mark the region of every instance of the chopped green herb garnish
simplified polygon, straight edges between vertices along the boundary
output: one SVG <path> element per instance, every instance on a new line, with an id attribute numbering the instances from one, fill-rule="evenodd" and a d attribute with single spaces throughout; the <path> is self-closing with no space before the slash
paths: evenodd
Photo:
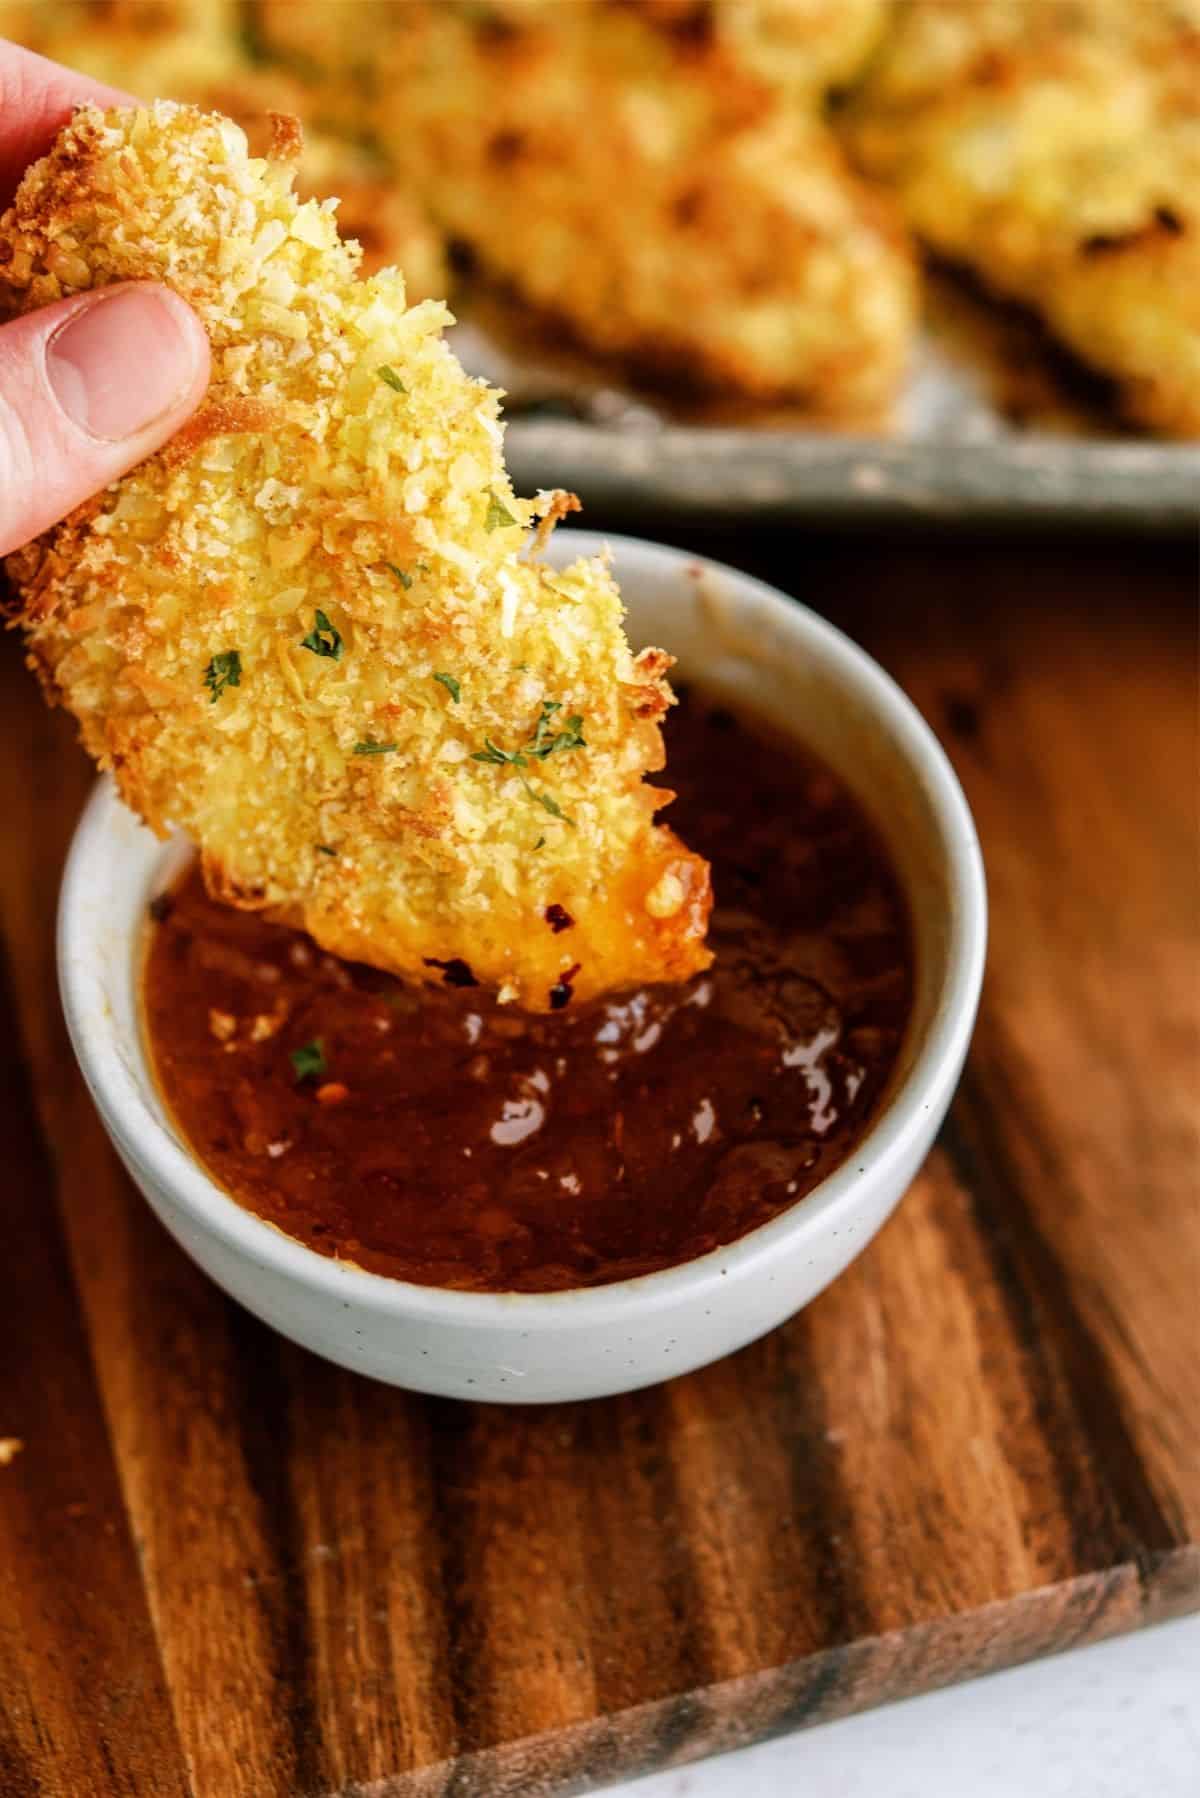
<path id="1" fill-rule="evenodd" d="M 541 711 L 530 740 L 517 751 L 504 751 L 485 735 L 483 749 L 472 753 L 471 759 L 490 765 L 514 767 L 527 795 L 552 815 L 570 825 L 574 824 L 548 793 L 533 788 L 522 771 L 529 766 L 530 758 L 543 761 L 553 753 L 587 746 L 582 734 L 583 717 L 578 714 L 569 717 L 563 729 L 552 736 L 547 735 L 553 715 L 562 709 L 562 701 L 542 701 Z"/>
<path id="2" fill-rule="evenodd" d="M 544 700 L 531 737 L 518 751 L 503 751 L 485 736 L 485 749 L 473 753 L 472 759 L 496 765 L 510 765 L 520 768 L 528 765 L 528 759 L 544 760 L 553 753 L 588 746 L 582 735 L 583 718 L 581 714 L 570 715 L 564 727 L 552 736 L 547 735 L 553 715 L 562 709 L 562 701 Z"/>
<path id="3" fill-rule="evenodd" d="M 549 700 L 543 700 L 541 710 L 529 746 L 531 754 L 538 755 L 541 751 L 541 746 L 548 723 L 555 712 L 561 710 L 561 702 Z"/>
<path id="4" fill-rule="evenodd" d="M 289 1052 L 289 1058 L 294 1070 L 296 1081 L 301 1082 L 308 1078 L 323 1075 L 326 1070 L 323 1039 L 315 1038 L 306 1044 Z"/>
<path id="5" fill-rule="evenodd" d="M 396 750 L 397 746 L 395 741 L 381 742 L 368 738 L 355 743 L 353 753 L 361 756 L 390 753 Z"/>
<path id="6" fill-rule="evenodd" d="M 237 649 L 213 654 L 205 670 L 204 683 L 210 690 L 212 704 L 216 701 L 227 687 L 236 687 L 240 685 L 242 669 L 240 653 Z"/>
<path id="7" fill-rule="evenodd" d="M 537 722 L 534 734 L 527 747 L 529 755 L 543 760 L 553 753 L 587 746 L 581 734 L 583 721 L 582 715 L 573 715 L 567 719 L 565 727 L 548 740 L 546 735 L 552 715 L 561 709 L 561 702 L 543 701 L 541 714 Z"/>
<path id="8" fill-rule="evenodd" d="M 522 662 L 514 665 L 516 671 L 527 672 L 529 671 L 529 664 L 525 662 Z"/>
<path id="9" fill-rule="evenodd" d="M 544 845 L 546 841 L 546 838 L 543 833 L 538 839 L 533 846 L 534 850 L 540 850 Z"/>
<path id="10" fill-rule="evenodd" d="M 456 704 L 461 701 L 461 689 L 460 684 L 456 677 L 446 672 L 434 672 L 433 679 L 445 687 Z"/>
<path id="11" fill-rule="evenodd" d="M 390 388 L 399 394 L 407 394 L 408 390 L 398 374 L 391 366 L 386 364 L 378 366 L 377 373 L 380 379 Z"/>
<path id="12" fill-rule="evenodd" d="M 485 530 L 490 533 L 501 526 L 515 526 L 518 521 L 496 495 L 493 490 L 488 488 L 489 503 L 485 519 Z"/>
<path id="13" fill-rule="evenodd" d="M 528 796 L 541 806 L 551 815 L 572 827 L 575 821 L 563 812 L 559 805 L 549 793 L 533 789 L 521 775 L 522 782 Z"/>
<path id="14" fill-rule="evenodd" d="M 317 852 L 329 857 L 336 857 L 338 853 L 336 849 L 329 845 L 325 844 L 317 844 Z"/>
<path id="15" fill-rule="evenodd" d="M 471 759 L 493 765 L 502 766 L 510 764 L 519 768 L 527 765 L 525 758 L 520 752 L 507 752 L 500 749 L 492 743 L 491 739 L 484 736 L 485 749 L 473 753 Z"/>
<path id="16" fill-rule="evenodd" d="M 406 591 L 411 589 L 414 579 L 414 574 L 393 563 L 384 561 L 383 565 L 394 577 Z M 418 561 L 414 566 L 415 573 L 428 573 L 428 565 L 423 561 Z"/>
<path id="17" fill-rule="evenodd" d="M 573 827 L 574 820 L 567 816 L 548 793 L 533 788 L 522 770 L 529 764 L 523 752 L 505 752 L 492 743 L 490 738 L 485 738 L 485 750 L 474 752 L 471 759 L 493 765 L 513 767 L 527 796 L 552 815 Z"/>
<path id="18" fill-rule="evenodd" d="M 319 656 L 337 661 L 341 658 L 343 647 L 343 638 L 322 610 L 317 609 L 315 613 L 315 621 L 313 630 L 301 640 L 301 646 Z"/>

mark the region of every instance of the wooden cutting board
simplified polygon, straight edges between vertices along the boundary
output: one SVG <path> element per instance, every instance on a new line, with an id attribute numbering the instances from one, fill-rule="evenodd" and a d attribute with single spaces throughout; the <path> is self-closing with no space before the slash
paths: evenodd
<path id="1" fill-rule="evenodd" d="M 837 1715 L 1187 1610 L 1200 1602 L 1200 1077 L 1194 736 L 1196 552 L 1189 547 L 952 542 L 826 546 L 796 537 L 723 546 L 838 619 L 900 677 L 949 744 L 981 826 L 994 906 L 990 975 L 971 1063 L 940 1145 L 895 1218 L 840 1283 L 786 1327 L 720 1366 L 627 1399 L 522 1412 L 427 1401 L 352 1378 L 284 1343 L 225 1300 L 175 1249 L 119 1172 L 72 1063 L 55 994 L 52 915 L 65 844 L 90 779 L 67 720 L 43 712 L 12 637 L 0 649 L 2 1024 L 6 1245 L 0 1433 L 24 1444 L 0 1470 L 0 1789 L 7 1798 L 527 1795 L 573 1791 Z"/>

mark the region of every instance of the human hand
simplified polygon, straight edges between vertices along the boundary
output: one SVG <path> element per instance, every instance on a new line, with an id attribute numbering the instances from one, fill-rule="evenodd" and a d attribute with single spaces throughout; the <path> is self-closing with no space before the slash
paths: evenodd
<path id="1" fill-rule="evenodd" d="M 157 283 L 129 283 L 81 294 L 52 304 L 0 327 L 0 556 L 20 546 L 161 446 L 181 425 L 202 399 L 209 376 L 209 349 L 205 331 L 188 304 Z M 7 206 L 25 167 L 45 150 L 78 103 L 128 104 L 128 97 L 0 40 L 0 210 Z"/>

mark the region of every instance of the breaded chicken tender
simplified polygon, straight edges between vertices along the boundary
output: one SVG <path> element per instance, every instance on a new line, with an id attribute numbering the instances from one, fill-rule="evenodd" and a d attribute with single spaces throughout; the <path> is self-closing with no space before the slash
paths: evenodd
<path id="1" fill-rule="evenodd" d="M 803 97 L 814 99 L 855 76 L 879 39 L 890 0 L 434 0 L 450 9 L 457 8 L 482 35 L 499 35 L 510 27 L 530 24 L 578 29 L 583 14 L 593 13 L 592 30 L 616 22 L 624 30 L 632 18 L 673 40 L 681 57 L 717 45 L 728 73 L 742 80 L 749 75 Z M 351 77 L 356 95 L 370 88 L 378 34 L 391 35 L 413 0 L 369 0 L 367 32 L 357 38 L 346 32 L 347 0 L 248 0 L 255 38 L 267 53 L 283 54 L 318 79 L 334 71 L 334 82 Z M 330 104 L 338 105 L 331 88 Z"/>
<path id="2" fill-rule="evenodd" d="M 362 279 L 327 207 L 296 201 L 286 160 L 249 158 L 243 133 L 227 119 L 165 102 L 130 111 L 81 110 L 23 182 L 0 226 L 0 313 L 26 310 L 115 280 L 162 278 L 196 307 L 211 336 L 214 380 L 202 410 L 170 445 L 8 562 L 35 667 L 49 696 L 76 714 L 86 746 L 156 832 L 181 824 L 198 840 L 210 888 L 229 901 L 302 923 L 323 947 L 415 979 L 486 983 L 533 1010 L 629 983 L 680 979 L 707 964 L 708 868 L 653 818 L 667 796 L 642 781 L 663 763 L 660 721 L 670 700 L 662 651 L 629 652 L 616 587 L 602 563 L 582 560 L 558 574 L 538 563 L 531 519 L 550 524 L 567 497 L 514 498 L 503 467 L 497 393 L 467 377 L 439 336 L 449 314 L 433 301 L 408 308 L 398 271 Z"/>
<path id="3" fill-rule="evenodd" d="M 295 163 L 295 191 L 300 199 L 333 197 L 337 203 L 337 222 L 342 239 L 353 239 L 362 251 L 361 269 L 369 274 L 388 266 L 402 270 L 408 303 L 447 295 L 451 281 L 445 242 L 425 209 L 394 180 L 378 153 L 364 143 L 305 127 Z M 303 85 L 283 70 L 250 66 L 197 87 L 182 78 L 156 96 L 142 82 L 132 83 L 140 95 L 180 99 L 230 116 L 246 133 L 252 154 L 265 155 L 272 144 L 277 115 L 300 116 L 308 99 Z"/>
<path id="4" fill-rule="evenodd" d="M 888 414 L 903 377 L 917 303 L 912 257 L 886 197 L 873 195 L 855 179 L 820 112 L 823 84 L 857 64 L 878 9 L 858 0 L 843 13 L 826 0 L 755 0 L 748 5 L 619 4 L 614 0 L 504 0 L 484 6 L 420 0 L 372 8 L 370 61 L 344 30 L 344 11 L 317 0 L 303 7 L 268 3 L 259 10 L 265 46 L 330 72 L 323 91 L 361 79 L 358 104 L 404 189 L 420 196 L 442 229 L 468 246 L 484 273 L 578 341 L 654 384 L 766 403 L 793 403 L 836 421 L 877 421 Z"/>
<path id="5" fill-rule="evenodd" d="M 713 38 L 738 66 L 794 97 L 822 101 L 827 90 L 853 80 L 879 40 L 887 16 L 888 0 L 628 0 L 631 5 L 648 14 L 658 13 L 661 20 L 679 30 Z"/>
<path id="6" fill-rule="evenodd" d="M 190 98 L 210 81 L 224 79 L 241 65 L 243 54 L 239 40 L 240 0 L 0 0 L 0 35 L 114 87 L 154 97 Z M 182 78 L 188 92 L 176 91 Z"/>
<path id="7" fill-rule="evenodd" d="M 272 114 L 304 115 L 309 109 L 310 88 L 293 73 L 252 63 L 247 55 L 238 0 L 0 0 L 0 34 L 60 63 L 146 100 L 174 99 L 227 114 L 245 130 L 253 153 L 263 153 L 270 142 Z M 339 136 L 307 125 L 296 168 L 296 190 L 301 198 L 336 196 L 341 234 L 361 242 L 365 272 L 389 265 L 403 269 L 409 301 L 444 296 L 449 290 L 449 276 L 443 239 L 418 201 L 397 187 L 379 156 L 353 134 Z"/>
<path id="8" fill-rule="evenodd" d="M 1200 437 L 1200 0 L 905 0 L 852 110 L 851 139 L 863 168 L 895 185 L 912 228 L 936 251 L 972 268 L 992 290 L 1031 305 L 1073 353 L 1116 381 L 1130 417 L 1170 435 Z"/>

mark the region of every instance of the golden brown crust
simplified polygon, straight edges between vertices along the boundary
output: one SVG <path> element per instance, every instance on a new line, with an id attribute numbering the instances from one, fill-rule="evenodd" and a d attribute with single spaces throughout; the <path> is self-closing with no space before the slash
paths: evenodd
<path id="1" fill-rule="evenodd" d="M 850 170 L 821 113 L 826 86 L 861 61 L 883 16 L 878 0 L 745 0 L 710 7 L 560 4 L 558 0 L 506 0 L 483 9 L 414 0 L 374 12 L 373 56 L 357 97 L 405 190 L 420 194 L 445 232 L 469 245 L 485 274 L 582 345 L 661 389 L 805 406 L 815 415 L 854 422 L 886 416 L 903 379 L 915 313 L 915 275 L 910 247 L 888 198 L 869 195 Z M 281 4 L 261 10 L 265 42 L 328 71 L 320 92 L 354 87 L 353 60 L 335 8 Z"/>
<path id="2" fill-rule="evenodd" d="M 939 253 L 969 266 L 995 292 L 1031 304 L 1070 350 L 1118 383 L 1130 416 L 1160 431 L 1184 437 L 1200 437 L 1200 3 L 1189 0 L 906 0 L 850 116 L 851 141 L 865 169 L 893 183 L 914 229 Z"/>
<path id="3" fill-rule="evenodd" d="M 617 590 L 601 561 L 551 571 L 529 557 L 532 522 L 574 509 L 571 495 L 518 500 L 502 468 L 497 396 L 465 375 L 438 336 L 447 313 L 429 302 L 407 309 L 398 273 L 361 280 L 328 210 L 296 201 L 285 165 L 248 156 L 243 135 L 227 120 L 165 103 L 121 114 L 83 110 L 26 178 L 0 226 L 2 303 L 17 311 L 115 280 L 164 278 L 199 310 L 212 340 L 213 380 L 204 408 L 178 440 L 10 562 L 39 676 L 78 717 L 84 742 L 154 830 L 182 823 L 203 845 L 206 876 L 229 902 L 286 909 L 328 947 L 424 980 L 437 960 L 465 959 L 479 979 L 534 1007 L 545 1006 L 564 963 L 543 918 L 550 902 L 571 910 L 578 996 L 633 982 L 681 977 L 706 963 L 707 868 L 653 818 L 663 800 L 641 777 L 661 765 L 666 657 L 630 655 Z"/>
<path id="4" fill-rule="evenodd" d="M 290 113 L 268 110 L 267 115 L 269 134 L 269 144 L 268 153 L 273 160 L 288 163 L 300 163 L 304 147 L 304 139 L 300 120 Z"/>
<path id="5" fill-rule="evenodd" d="M 556 525 L 571 514 L 582 511 L 581 502 L 575 494 L 559 489 L 542 495 L 537 503 L 541 513 L 534 535 L 535 546 L 538 551 L 543 550 Z"/>
<path id="6" fill-rule="evenodd" d="M 286 909 L 273 902 L 269 894 L 262 887 L 248 887 L 238 879 L 237 875 L 211 851 L 201 848 L 201 868 L 206 889 L 212 898 L 238 909 L 259 911 L 273 909 L 282 914 Z"/>
<path id="7" fill-rule="evenodd" d="M 144 99 L 170 98 L 226 113 L 245 129 L 254 153 L 295 163 L 300 197 L 338 195 L 342 236 L 362 240 L 366 272 L 386 266 L 402 267 L 410 300 L 444 296 L 450 289 L 444 242 L 415 194 L 399 190 L 379 158 L 363 141 L 361 108 L 357 103 L 324 119 L 313 116 L 321 107 L 312 82 L 249 57 L 245 41 L 249 10 L 246 0 L 110 0 L 101 6 L 89 0 L 0 0 L 0 34 L 67 66 Z M 303 135 L 294 121 L 300 115 L 306 121 Z"/>
<path id="8" fill-rule="evenodd" d="M 206 401 L 161 451 L 161 466 L 166 470 L 181 468 L 191 461 L 205 442 L 222 437 L 267 432 L 281 417 L 281 409 L 270 405 L 252 395 L 221 395 L 214 399 Z"/>

